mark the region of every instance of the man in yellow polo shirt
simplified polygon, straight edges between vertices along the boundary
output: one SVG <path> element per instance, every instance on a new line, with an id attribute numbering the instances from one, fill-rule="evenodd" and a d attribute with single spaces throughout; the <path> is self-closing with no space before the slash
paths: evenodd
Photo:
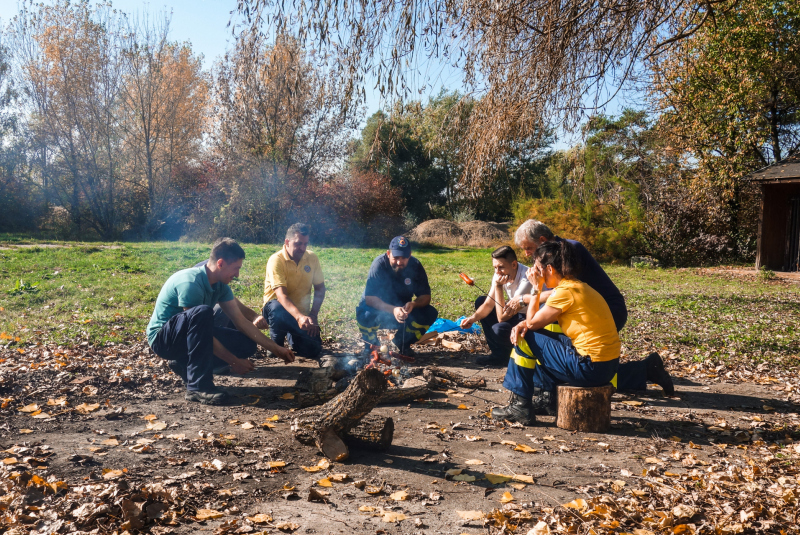
<path id="1" fill-rule="evenodd" d="M 307 358 L 318 359 L 322 350 L 322 344 L 318 320 L 318 316 L 326 291 L 323 275 L 318 257 L 312 252 L 307 250 L 309 239 L 309 226 L 296 222 L 287 231 L 283 248 L 270 257 L 267 264 L 264 288 L 264 303 L 262 314 L 269 324 L 270 336 L 277 345 L 283 346 L 286 339 L 297 355 Z"/>

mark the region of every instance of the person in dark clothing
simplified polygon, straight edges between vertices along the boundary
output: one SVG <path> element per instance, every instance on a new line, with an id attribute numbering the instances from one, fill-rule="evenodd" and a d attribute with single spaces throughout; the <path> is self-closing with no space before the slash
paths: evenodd
<path id="1" fill-rule="evenodd" d="M 393 340 L 402 355 L 413 356 L 412 344 L 421 338 L 438 316 L 437 310 L 430 305 L 431 291 L 425 269 L 417 258 L 411 256 L 411 245 L 405 237 L 399 236 L 393 239 L 387 252 L 375 258 L 371 265 L 367 278 L 366 286 L 356 310 L 357 323 L 365 345 L 364 352 L 369 353 L 372 345 L 378 345 L 377 332 L 380 328 L 397 330 Z"/>
<path id="2" fill-rule="evenodd" d="M 229 284 L 239 273 L 245 254 L 241 247 L 231 238 L 222 238 L 213 245 L 210 260 L 202 266 L 185 269 L 174 274 L 165 282 L 158 296 L 147 330 L 148 343 L 157 355 L 169 361 L 170 368 L 182 378 L 187 388 L 185 400 L 217 405 L 226 400 L 226 394 L 215 387 L 213 380 L 213 370 L 223 362 L 229 364 L 233 373 L 244 374 L 255 368 L 250 359 L 258 344 L 271 351 L 288 363 L 295 359 L 290 350 L 279 347 L 245 319 L 235 302 Z M 215 327 L 213 308 L 218 303 L 237 329 Z"/>
<path id="3" fill-rule="evenodd" d="M 576 265 L 580 266 L 579 272 L 575 273 L 575 277 L 588 285 L 602 296 L 609 308 L 618 332 L 625 326 L 628 316 L 625 300 L 620 291 L 587 249 L 578 241 L 557 237 L 542 221 L 526 220 L 515 232 L 515 242 L 524 252 L 527 258 L 533 258 L 539 245 L 552 241 L 558 242 L 565 241 L 572 245 L 576 260 Z M 660 385 L 668 397 L 674 395 L 674 386 L 664 367 L 663 361 L 658 353 L 650 353 L 645 359 L 637 361 L 628 361 L 619 364 L 617 375 L 612 383 L 619 390 L 646 390 L 648 382 Z M 534 397 L 534 407 L 538 414 L 551 414 L 554 410 L 553 401 L 546 395 Z M 550 296 L 549 290 L 542 293 L 542 303 Z"/>

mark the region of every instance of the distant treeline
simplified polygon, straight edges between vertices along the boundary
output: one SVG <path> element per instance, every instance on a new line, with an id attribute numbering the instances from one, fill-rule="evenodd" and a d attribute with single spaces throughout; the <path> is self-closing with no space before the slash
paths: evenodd
<path id="1" fill-rule="evenodd" d="M 504 153 L 477 171 L 466 129 L 479 100 L 448 90 L 425 101 L 406 102 L 370 116 L 360 134 L 357 129 L 363 116 L 351 105 L 355 88 L 345 84 L 285 34 L 268 41 L 262 34 L 240 33 L 232 49 L 207 71 L 189 44 L 169 41 L 169 19 L 131 18 L 107 5 L 59 0 L 47 5 L 28 2 L 3 30 L 0 42 L 0 232 L 33 232 L 60 238 L 105 239 L 209 239 L 224 234 L 246 241 L 276 241 L 293 221 L 304 220 L 315 226 L 315 242 L 330 244 L 378 244 L 428 218 L 503 220 L 543 219 L 559 233 L 581 239 L 603 260 L 624 259 L 634 254 L 652 254 L 668 264 L 690 264 L 749 259 L 754 255 L 758 192 L 745 178 L 754 170 L 786 157 L 800 146 L 800 6 L 765 0 L 734 7 L 671 50 L 644 62 L 646 111 L 626 110 L 616 117 L 593 115 L 584 122 L 582 142 L 568 150 L 554 152 L 552 129 L 502 143 Z"/>

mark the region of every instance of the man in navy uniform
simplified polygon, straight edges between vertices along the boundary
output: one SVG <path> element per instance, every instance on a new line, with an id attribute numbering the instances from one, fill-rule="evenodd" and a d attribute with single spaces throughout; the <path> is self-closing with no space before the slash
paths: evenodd
<path id="1" fill-rule="evenodd" d="M 410 346 L 421 338 L 438 316 L 437 310 L 430 305 L 431 291 L 426 272 L 419 260 L 411 255 L 411 246 L 406 237 L 400 236 L 393 238 L 388 250 L 373 261 L 369 271 L 364 292 L 356 310 L 356 316 L 359 330 L 365 343 L 364 353 L 370 353 L 370 345 L 378 345 L 377 332 L 380 328 L 397 330 L 393 340 L 402 355 L 413 356 L 414 352 Z"/>

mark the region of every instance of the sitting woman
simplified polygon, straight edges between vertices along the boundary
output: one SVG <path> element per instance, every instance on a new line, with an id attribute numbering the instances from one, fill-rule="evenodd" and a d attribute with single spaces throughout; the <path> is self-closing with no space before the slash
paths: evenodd
<path id="1" fill-rule="evenodd" d="M 558 242 L 554 241 L 541 244 L 534 254 L 535 263 L 528 275 L 533 283 L 536 294 L 534 306 L 529 307 L 526 319 L 515 327 L 511 335 L 511 341 L 515 346 L 511 354 L 503 386 L 512 392 L 509 406 L 493 409 L 492 417 L 528 424 L 535 422 L 535 412 L 532 402 L 533 393 L 538 389 L 553 399 L 557 384 L 563 383 L 583 387 L 601 386 L 610 383 L 617 373 L 621 346 L 617 330 L 608 305 L 598 292 L 576 278 L 575 274 L 580 272 L 572 246 L 566 240 Z M 554 291 L 540 309 L 538 294 L 545 284 Z M 564 334 L 553 333 L 542 328 L 556 321 Z"/>

